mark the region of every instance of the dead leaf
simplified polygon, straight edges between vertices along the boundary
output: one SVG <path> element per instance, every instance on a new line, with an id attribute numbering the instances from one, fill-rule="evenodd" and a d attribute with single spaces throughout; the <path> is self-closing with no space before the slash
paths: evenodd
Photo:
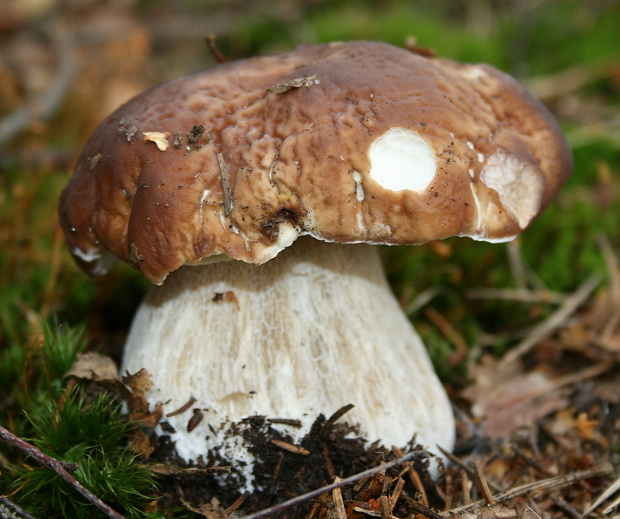
<path id="1" fill-rule="evenodd" d="M 470 378 L 475 382 L 461 393 L 472 403 L 472 412 L 474 416 L 485 419 L 483 426 L 484 432 L 491 437 L 507 439 L 519 426 L 533 422 L 552 412 L 567 406 L 567 401 L 558 393 L 556 385 L 551 377 L 542 371 L 532 371 L 525 374 L 519 363 L 502 364 L 488 356 L 478 365 L 471 367 Z"/>
<path id="2" fill-rule="evenodd" d="M 600 434 L 600 424 L 598 420 L 590 419 L 587 413 L 583 412 L 577 412 L 573 406 L 558 412 L 553 421 L 549 426 L 550 433 L 557 437 L 562 437 L 562 441 L 566 446 L 570 445 L 572 450 L 576 450 L 577 445 L 584 441 L 600 443 L 605 441 L 604 437 Z"/>
<path id="3" fill-rule="evenodd" d="M 155 427 L 159 422 L 163 415 L 163 406 L 159 402 L 151 412 L 149 402 L 145 396 L 145 392 L 151 389 L 153 385 L 150 373 L 144 369 L 142 369 L 134 374 L 123 377 L 122 381 L 131 391 L 127 401 L 130 420 L 137 422 L 146 427 Z"/>
<path id="4" fill-rule="evenodd" d="M 316 84 L 318 85 L 320 82 L 316 75 L 311 76 L 303 77 L 293 79 L 283 84 L 276 84 L 270 89 L 279 94 L 281 94 L 293 89 L 298 88 L 304 87 L 308 88 Z"/>
<path id="5" fill-rule="evenodd" d="M 143 132 L 143 138 L 145 142 L 150 141 L 154 142 L 160 151 L 165 151 L 169 148 L 169 143 L 167 139 L 171 133 L 167 132 L 152 132 Z"/>
<path id="6" fill-rule="evenodd" d="M 78 354 L 78 360 L 73 364 L 71 368 L 64 376 L 98 381 L 103 380 L 118 380 L 119 376 L 118 369 L 115 363 L 110 357 L 96 353 L 86 353 L 82 354 Z"/>
<path id="7" fill-rule="evenodd" d="M 133 391 L 145 392 L 151 389 L 153 385 L 152 376 L 146 369 L 142 369 L 133 375 L 129 374 L 122 378 L 123 383 Z"/>
<path id="8" fill-rule="evenodd" d="M 186 507 L 191 511 L 209 519 L 227 519 L 225 509 L 220 506 L 220 503 L 217 498 L 213 497 L 210 502 L 202 504 L 197 507 L 193 506 L 186 501 L 185 500 L 181 500 Z"/>
<path id="9" fill-rule="evenodd" d="M 476 511 L 476 513 L 467 513 L 460 516 L 460 519 L 540 519 L 540 516 L 529 507 L 526 507 L 522 510 L 518 510 L 507 508 L 501 505 L 493 505 L 491 506 L 484 507 Z"/>
<path id="10" fill-rule="evenodd" d="M 150 455 L 153 453 L 154 449 L 147 435 L 139 428 L 135 428 L 129 436 L 128 441 L 128 446 L 131 451 L 142 456 L 145 459 L 149 459 Z"/>
<path id="11" fill-rule="evenodd" d="M 593 440 L 598 424 L 598 420 L 594 420 L 588 419 L 587 413 L 583 412 L 577 416 L 575 423 L 576 428 L 579 432 L 582 438 L 586 440 Z"/>

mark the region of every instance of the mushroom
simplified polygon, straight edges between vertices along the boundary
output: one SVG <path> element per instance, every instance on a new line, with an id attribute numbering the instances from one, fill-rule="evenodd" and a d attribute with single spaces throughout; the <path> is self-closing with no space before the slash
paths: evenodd
<path id="1" fill-rule="evenodd" d="M 251 416 L 293 419 L 300 427 L 280 426 L 292 443 L 300 440 L 320 413 L 330 413 L 349 403 L 355 406 L 345 417 L 367 441 L 403 447 L 414 438 L 431 450 L 453 448 L 454 424 L 451 406 L 420 339 L 389 289 L 375 244 L 418 244 L 457 235 L 495 242 L 511 240 L 532 223 L 554 197 L 573 167 L 570 152 L 553 117 L 515 80 L 490 66 L 462 64 L 426 57 L 385 44 L 360 41 L 305 47 L 282 54 L 233 62 L 163 84 L 131 100 L 106 119 L 91 136 L 61 197 L 60 216 L 70 250 L 81 267 L 94 276 L 104 276 L 119 257 L 143 273 L 153 284 L 137 312 L 125 348 L 122 372 L 149 371 L 154 384 L 148 395 L 152 405 L 163 403 L 169 433 L 181 458 L 192 461 L 216 452 L 237 467 L 250 490 L 254 481 L 252 449 L 242 437 Z"/>

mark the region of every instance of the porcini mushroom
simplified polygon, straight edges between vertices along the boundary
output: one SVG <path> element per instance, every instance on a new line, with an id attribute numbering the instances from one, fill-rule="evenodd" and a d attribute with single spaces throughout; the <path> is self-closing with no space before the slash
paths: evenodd
<path id="1" fill-rule="evenodd" d="M 356 407 L 344 417 L 368 440 L 404 447 L 415 434 L 418 441 L 432 450 L 438 445 L 450 450 L 455 439 L 452 409 L 420 339 L 392 295 L 373 244 L 418 244 L 451 236 L 468 236 L 478 240 L 507 241 L 526 229 L 548 205 L 573 168 L 569 151 L 554 118 L 514 79 L 491 67 L 428 58 L 381 43 L 351 42 L 300 48 L 289 53 L 234 62 L 163 84 L 131 100 L 106 119 L 89 139 L 60 203 L 60 216 L 71 252 L 82 267 L 93 276 L 105 275 L 119 256 L 154 283 L 137 313 L 126 346 L 122 370 L 134 373 L 144 367 L 153 376 L 152 403 L 163 402 L 166 413 L 181 408 L 191 398 L 203 419 L 188 432 L 191 410 L 168 417 L 179 456 L 193 461 L 213 450 L 243 469 L 247 488 L 252 488 L 252 459 L 236 428 L 245 418 L 257 415 L 298 420 L 302 427 L 286 430 L 293 443 L 306 433 L 316 417 L 350 403 Z"/>

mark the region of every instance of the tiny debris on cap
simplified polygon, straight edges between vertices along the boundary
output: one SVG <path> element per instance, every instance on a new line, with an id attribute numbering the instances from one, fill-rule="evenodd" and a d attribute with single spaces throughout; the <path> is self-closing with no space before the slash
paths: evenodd
<path id="1" fill-rule="evenodd" d="M 209 70 L 165 83 L 131 100 L 105 120 L 88 140 L 61 200 L 60 219 L 78 264 L 93 275 L 105 273 L 112 253 L 141 271 L 151 282 L 160 284 L 172 270 L 212 257 L 228 257 L 257 265 L 269 260 L 304 234 L 325 241 L 388 244 L 416 244 L 452 236 L 468 236 L 478 240 L 509 241 L 532 223 L 549 204 L 572 170 L 571 154 L 555 120 L 548 111 L 513 78 L 489 66 L 462 64 L 379 43 L 359 41 L 299 48 L 283 54 L 225 63 Z M 140 131 L 145 139 L 132 138 Z"/>
<path id="2" fill-rule="evenodd" d="M 168 149 L 169 145 L 167 138 L 170 134 L 169 132 L 160 132 L 151 131 L 147 132 L 143 132 L 143 137 L 145 142 L 150 141 L 154 142 L 160 151 L 165 151 Z"/>

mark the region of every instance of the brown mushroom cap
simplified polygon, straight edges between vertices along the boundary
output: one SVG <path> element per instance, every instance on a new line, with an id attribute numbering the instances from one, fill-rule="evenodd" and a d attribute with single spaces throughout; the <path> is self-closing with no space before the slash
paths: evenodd
<path id="1" fill-rule="evenodd" d="M 510 239 L 527 227 L 547 206 L 572 171 L 571 154 L 552 115 L 515 80 L 490 66 L 458 64 L 448 60 L 431 59 L 382 43 L 352 42 L 301 48 L 278 56 L 260 57 L 234 62 L 163 84 L 136 97 L 107 118 L 88 141 L 61 200 L 60 216 L 71 250 L 80 265 L 93 275 L 104 275 L 112 264 L 110 252 L 137 267 L 150 281 L 160 284 L 173 269 L 221 254 L 250 263 L 263 264 L 304 233 L 325 241 L 391 244 L 417 244 L 456 235 L 495 241 Z M 401 158 L 385 167 L 401 170 L 397 186 L 383 182 L 386 173 L 375 174 L 375 164 L 389 154 L 394 143 L 421 148 L 422 152 L 394 151 Z M 433 166 L 432 176 L 416 185 L 417 163 Z"/>

